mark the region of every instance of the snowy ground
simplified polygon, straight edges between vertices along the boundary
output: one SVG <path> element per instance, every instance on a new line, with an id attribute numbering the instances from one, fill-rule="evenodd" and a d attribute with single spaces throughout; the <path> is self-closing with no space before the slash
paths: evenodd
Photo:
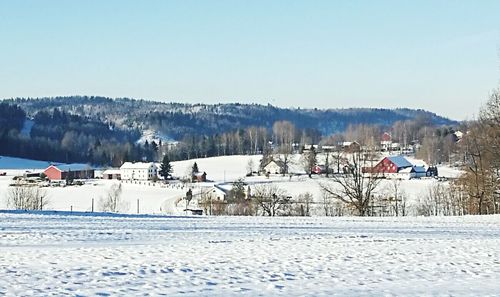
<path id="1" fill-rule="evenodd" d="M 106 296 L 110 295 L 223 296 L 245 295 L 250 296 L 353 296 L 410 296 L 437 295 L 498 296 L 500 286 L 500 216 L 373 218 L 319 218 L 215 217 L 181 217 L 83 216 L 63 214 L 24 214 L 0 213 L 0 295 L 16 296 L 39 295 Z"/>
<path id="2" fill-rule="evenodd" d="M 256 170 L 261 156 L 248 156 L 227 156 L 172 162 L 174 176 L 182 177 L 189 173 L 193 164 L 197 162 L 199 169 L 207 172 L 207 178 L 212 182 L 188 185 L 184 186 L 180 183 L 169 185 L 148 182 L 134 183 L 122 183 L 122 197 L 123 203 L 119 210 L 121 213 L 176 214 L 182 213 L 183 205 L 175 203 L 185 195 L 190 186 L 196 194 L 211 188 L 215 184 L 226 184 L 226 188 L 231 186 L 226 183 L 242 178 L 251 186 L 264 183 L 273 183 L 286 191 L 292 197 L 307 193 L 312 194 L 315 201 L 321 202 L 323 198 L 320 183 L 328 182 L 327 178 L 314 175 L 312 179 L 305 175 L 295 175 L 291 176 L 272 175 L 268 178 L 261 176 L 245 177 L 249 161 L 252 160 L 254 170 Z M 99 200 L 106 195 L 113 184 L 118 181 L 100 180 L 93 180 L 82 186 L 76 186 L 60 188 L 44 188 L 48 195 L 49 204 L 46 208 L 51 210 L 68 211 L 90 211 L 92 207 L 92 199 L 94 199 L 94 210 L 99 210 Z M 8 176 L 0 176 L 0 209 L 7 209 L 7 192 L 14 176 L 22 174 L 27 170 L 34 171 L 40 171 L 48 166 L 48 162 L 6 157 L 0 157 L 0 172 L 6 172 Z M 437 182 L 434 178 L 428 178 L 417 180 L 402 180 L 400 187 L 407 194 L 409 207 L 417 201 L 428 192 L 430 186 Z M 442 176 L 449 177 L 455 177 L 461 172 L 451 167 L 440 167 L 439 171 Z M 393 180 L 382 180 L 377 192 L 384 196 L 392 186 Z M 294 173 L 300 171 L 299 160 L 301 156 L 295 155 Z M 319 212 L 314 215 L 323 215 L 324 213 Z"/>

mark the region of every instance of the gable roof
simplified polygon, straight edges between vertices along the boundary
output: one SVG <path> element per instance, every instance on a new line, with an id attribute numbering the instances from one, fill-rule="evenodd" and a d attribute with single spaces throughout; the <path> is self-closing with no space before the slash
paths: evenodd
<path id="1" fill-rule="evenodd" d="M 266 167 L 272 163 L 275 163 L 278 167 L 283 168 L 284 168 L 285 164 L 283 161 L 279 160 L 273 160 L 275 159 L 271 160 L 263 167 Z"/>
<path id="2" fill-rule="evenodd" d="M 121 173 L 120 169 L 108 169 L 102 172 L 104 173 L 101 174 L 121 174 Z"/>
<path id="3" fill-rule="evenodd" d="M 426 173 L 427 171 L 425 167 L 423 166 L 413 166 L 411 170 L 411 172 L 420 173 Z"/>
<path id="4" fill-rule="evenodd" d="M 404 156 L 400 155 L 396 156 L 392 156 L 386 157 L 399 168 L 403 168 L 412 167 L 412 165 Z"/>
<path id="5" fill-rule="evenodd" d="M 126 162 L 119 168 L 122 169 L 148 169 L 155 164 L 152 162 L 147 163 L 139 162 L 133 163 L 131 162 Z"/>

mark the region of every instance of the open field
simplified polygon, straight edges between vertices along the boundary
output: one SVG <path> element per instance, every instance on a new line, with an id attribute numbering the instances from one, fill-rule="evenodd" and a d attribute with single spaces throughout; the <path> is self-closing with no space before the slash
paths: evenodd
<path id="1" fill-rule="evenodd" d="M 115 296 L 119 295 L 212 296 L 255 295 L 321 296 L 372 295 L 399 296 L 445 295 L 496 296 L 500 288 L 500 216 L 376 218 L 325 218 L 209 217 L 94 216 L 62 213 L 52 214 L 2 212 L 0 216 L 0 293 L 10 296 L 41 295 Z"/>
<path id="2" fill-rule="evenodd" d="M 288 196 L 296 197 L 301 194 L 310 193 L 313 197 L 314 201 L 321 202 L 323 198 L 320 184 L 329 181 L 325 177 L 317 176 L 310 178 L 301 171 L 300 166 L 299 155 L 295 155 L 295 163 L 291 169 L 298 174 L 290 176 L 272 175 L 268 178 L 261 176 L 246 177 L 248 160 L 253 160 L 255 168 L 262 156 L 227 156 L 172 162 L 173 168 L 173 175 L 180 178 L 188 173 L 193 163 L 197 162 L 200 171 L 205 171 L 210 182 L 184 185 L 178 181 L 168 185 L 162 183 L 142 182 L 131 183 L 126 181 L 122 183 L 122 196 L 123 204 L 118 212 L 124 213 L 159 214 L 181 214 L 185 204 L 176 204 L 185 194 L 188 188 L 192 188 L 195 195 L 212 188 L 215 183 L 229 189 L 231 186 L 227 184 L 241 178 L 252 187 L 259 184 L 267 184 L 272 183 L 285 190 Z M 100 210 L 100 199 L 106 196 L 112 185 L 119 181 L 95 179 L 87 182 L 82 186 L 45 188 L 49 202 L 45 209 L 63 211 L 91 211 L 93 198 L 95 211 Z M 0 171 L 6 171 L 7 176 L 0 176 L 0 209 L 8 208 L 6 196 L 13 177 L 18 174 L 22 174 L 25 170 L 40 171 L 45 168 L 45 163 L 15 158 L 1 157 L 0 162 Z M 407 194 L 409 208 L 428 192 L 429 187 L 438 182 L 434 179 L 428 178 L 414 180 L 401 180 L 400 188 Z M 392 185 L 392 180 L 382 180 L 377 192 L 383 195 L 388 192 Z M 441 175 L 447 177 L 456 177 L 459 171 L 453 168 L 445 167 L 440 167 Z M 320 207 L 312 214 L 317 215 L 324 215 Z M 16 167 L 12 165 L 20 163 L 25 169 Z M 3 168 L 18 168 L 16 169 L 1 169 Z"/>

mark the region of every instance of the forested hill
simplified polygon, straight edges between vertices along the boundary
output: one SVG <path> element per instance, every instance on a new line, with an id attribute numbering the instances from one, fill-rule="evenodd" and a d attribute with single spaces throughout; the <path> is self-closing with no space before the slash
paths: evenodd
<path id="1" fill-rule="evenodd" d="M 105 123 L 109 123 L 121 129 L 133 129 L 144 130 L 150 128 L 170 137 L 179 140 L 187 134 L 200 135 L 211 135 L 235 130 L 252 126 L 262 126 L 270 129 L 276 121 L 286 120 L 292 122 L 297 128 L 316 130 L 323 135 L 344 131 L 349 125 L 361 124 L 378 125 L 386 128 L 398 121 L 420 119 L 438 126 L 443 125 L 454 125 L 456 122 L 427 111 L 402 108 L 394 109 L 355 108 L 345 109 L 295 109 L 281 108 L 270 105 L 246 104 L 233 103 L 229 104 L 197 104 L 167 103 L 143 100 L 136 100 L 125 98 L 114 99 L 102 97 L 72 96 L 68 97 L 40 98 L 33 99 L 21 98 L 4 100 L 5 103 L 18 105 L 25 111 L 28 117 L 34 117 L 39 111 L 51 111 L 56 108 L 60 111 Z"/>
<path id="2" fill-rule="evenodd" d="M 65 97 L 30 99 L 11 99 L 0 102 L 0 155 L 61 162 L 85 162 L 94 164 L 120 166 L 122 162 L 142 160 L 158 161 L 165 152 L 174 160 L 212 156 L 254 153 L 262 152 L 270 140 L 278 142 L 278 130 L 286 128 L 291 135 L 287 143 L 318 143 L 334 133 L 343 132 L 351 125 L 363 124 L 376 128 L 369 133 L 376 139 L 383 131 L 401 131 L 402 126 L 406 139 L 422 141 L 425 134 L 420 131 L 423 127 L 438 128 L 445 125 L 448 133 L 455 122 L 424 110 L 396 109 L 333 109 L 329 110 L 311 109 L 287 109 L 268 105 L 246 104 L 219 104 L 215 105 L 168 103 L 140 100 L 74 96 Z M 172 147 L 160 140 L 173 139 L 179 142 Z M 151 132 L 162 136 L 154 139 L 146 137 Z M 347 138 L 359 137 L 352 134 Z"/>

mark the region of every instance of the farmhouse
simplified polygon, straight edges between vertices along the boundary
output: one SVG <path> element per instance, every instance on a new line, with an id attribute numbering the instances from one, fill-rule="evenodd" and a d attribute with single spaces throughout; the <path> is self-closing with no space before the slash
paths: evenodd
<path id="1" fill-rule="evenodd" d="M 206 172 L 200 173 L 202 172 L 192 173 L 192 182 L 206 182 L 207 179 L 206 178 L 207 175 Z"/>
<path id="2" fill-rule="evenodd" d="M 89 179 L 94 178 L 94 170 L 87 165 L 79 164 L 69 164 L 65 165 L 51 165 L 47 168 L 43 172 L 49 180 L 56 180 L 77 179 Z"/>
<path id="3" fill-rule="evenodd" d="M 265 173 L 274 174 L 281 174 L 285 172 L 285 166 L 283 162 L 278 160 L 279 161 L 271 160 L 263 168 Z"/>
<path id="4" fill-rule="evenodd" d="M 121 170 L 119 169 L 106 169 L 102 174 L 102 178 L 105 179 L 113 179 L 120 180 L 121 178 Z"/>
<path id="5" fill-rule="evenodd" d="M 427 176 L 427 171 L 425 167 L 423 166 L 415 166 L 414 164 L 414 166 L 403 169 L 398 172 L 398 174 L 399 178 L 410 179 L 416 179 Z"/>
<path id="6" fill-rule="evenodd" d="M 151 180 L 157 177 L 157 168 L 153 162 L 146 163 L 140 162 L 134 163 L 130 162 L 126 162 L 120 167 L 121 177 L 122 180 Z"/>

